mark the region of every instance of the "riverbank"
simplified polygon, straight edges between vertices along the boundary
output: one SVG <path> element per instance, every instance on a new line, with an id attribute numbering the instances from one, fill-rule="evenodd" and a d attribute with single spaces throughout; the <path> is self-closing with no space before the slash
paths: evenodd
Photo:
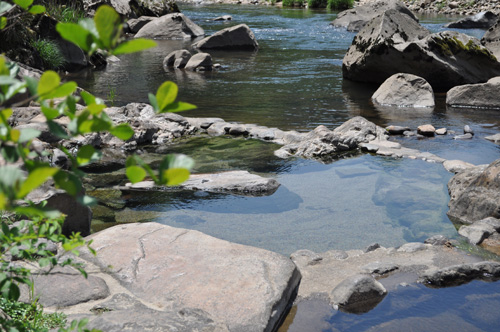
<path id="1" fill-rule="evenodd" d="M 403 0 L 402 2 L 412 11 L 419 14 L 432 15 L 432 14 L 453 15 L 460 15 L 464 16 L 473 15 L 485 11 L 491 11 L 497 14 L 500 13 L 500 2 L 493 0 Z M 248 5 L 265 5 L 282 7 L 282 1 L 260 0 L 183 0 L 178 3 L 186 3 L 198 5 L 221 4 Z M 376 0 L 361 0 L 355 2 L 355 7 L 368 3 L 378 1 Z M 307 7 L 307 2 L 305 4 Z"/>

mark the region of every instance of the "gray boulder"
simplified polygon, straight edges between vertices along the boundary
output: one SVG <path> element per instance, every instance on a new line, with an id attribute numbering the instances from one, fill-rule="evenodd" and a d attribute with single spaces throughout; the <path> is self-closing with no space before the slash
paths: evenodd
<path id="1" fill-rule="evenodd" d="M 129 19 L 126 23 L 130 32 L 134 34 L 136 34 L 140 29 L 153 20 L 157 18 L 153 16 L 141 16 L 141 17 L 134 19 Z"/>
<path id="2" fill-rule="evenodd" d="M 498 92 L 500 88 L 500 77 L 494 77 L 485 83 L 461 85 L 453 88 L 448 91 L 446 95 L 446 104 L 452 107 L 483 108 L 492 109 L 500 109 L 500 96 Z"/>
<path id="3" fill-rule="evenodd" d="M 215 321 L 224 323 L 230 331 L 242 332 L 275 331 L 294 299 L 301 276 L 296 267 L 291 260 L 274 252 L 232 243 L 203 234 L 197 231 L 174 228 L 156 223 L 137 223 L 112 227 L 92 235 L 93 245 L 97 252 L 97 257 L 87 252 L 80 255 L 85 259 L 90 261 L 106 271 L 119 282 L 121 286 L 126 288 L 129 294 L 146 303 L 154 303 L 155 307 L 174 308 L 195 308 L 207 313 Z"/>
<path id="4" fill-rule="evenodd" d="M 331 294 L 332 304 L 337 305 L 344 311 L 354 313 L 364 313 L 369 311 L 375 307 L 386 295 L 387 291 L 380 282 L 374 279 L 371 275 L 365 274 L 359 274 L 346 279 L 334 288 Z"/>
<path id="5" fill-rule="evenodd" d="M 208 71 L 212 70 L 213 64 L 211 55 L 207 53 L 197 53 L 189 59 L 189 60 L 185 66 L 185 69 L 194 71 L 197 70 L 203 70 Z"/>
<path id="6" fill-rule="evenodd" d="M 500 158 L 490 164 L 486 168 L 480 167 L 464 171 L 454 176 L 448 183 L 448 189 L 450 193 L 450 198 L 448 215 L 452 220 L 467 224 L 489 217 L 500 218 Z"/>
<path id="7" fill-rule="evenodd" d="M 204 30 L 193 22 L 182 13 L 174 13 L 172 14 L 168 14 L 153 20 L 142 27 L 135 36 L 135 38 L 171 39 L 190 39 L 201 36 L 204 36 Z"/>
<path id="8" fill-rule="evenodd" d="M 481 39 L 481 44 L 486 47 L 498 58 L 496 59 L 500 58 L 500 22 L 498 21 L 488 29 L 485 33 Z"/>
<path id="9" fill-rule="evenodd" d="M 128 17 L 153 16 L 159 17 L 174 12 L 180 12 L 174 0 L 153 1 L 149 0 L 137 0 L 133 1 L 125 0 L 84 0 L 82 1 L 85 12 L 92 13 L 100 6 L 106 4 L 111 6 L 121 15 Z"/>
<path id="10" fill-rule="evenodd" d="M 402 72 L 413 74 L 421 77 L 428 81 L 434 90 L 447 90 L 457 85 L 484 82 L 493 77 L 500 75 L 500 64 L 489 50 L 479 44 L 479 40 L 457 32 L 446 31 L 432 34 L 406 15 L 390 10 L 372 20 L 358 33 L 343 60 L 343 77 L 351 80 L 376 83 L 381 83 L 394 74 Z"/>
<path id="11" fill-rule="evenodd" d="M 164 58 L 163 63 L 163 67 L 184 68 L 192 56 L 190 52 L 187 50 L 178 50 L 170 53 Z"/>
<path id="12" fill-rule="evenodd" d="M 485 222 L 479 221 L 471 225 L 467 225 L 461 226 L 458 232 L 461 235 L 467 238 L 471 244 L 478 245 L 480 244 L 487 238 L 491 235 L 496 232 L 495 228 L 491 225 Z"/>
<path id="13" fill-rule="evenodd" d="M 495 143 L 500 143 L 500 133 L 492 135 L 486 137 L 484 138 Z"/>
<path id="14" fill-rule="evenodd" d="M 488 29 L 495 24 L 498 18 L 498 15 L 490 11 L 484 11 L 474 15 L 468 16 L 464 18 L 454 22 L 449 23 L 444 26 L 445 28 L 468 29 Z"/>
<path id="15" fill-rule="evenodd" d="M 393 0 L 385 0 L 381 1 L 369 2 L 363 5 L 357 6 L 351 9 L 345 10 L 338 14 L 336 19 L 329 24 L 338 27 L 345 27 L 349 31 L 359 31 L 372 19 L 388 10 L 392 9 L 407 15 L 412 19 L 417 22 L 419 21 L 414 14 L 401 2 Z"/>
<path id="16" fill-rule="evenodd" d="M 386 106 L 405 107 L 432 108 L 435 106 L 433 90 L 429 83 L 423 78 L 410 74 L 399 73 L 391 76 L 380 86 L 372 96 L 372 100 L 376 103 Z"/>
<path id="17" fill-rule="evenodd" d="M 434 136 L 436 130 L 435 129 L 431 124 L 426 124 L 424 125 L 418 126 L 417 131 L 418 134 L 425 136 Z"/>
<path id="18" fill-rule="evenodd" d="M 475 279 L 491 280 L 500 277 L 500 263 L 496 262 L 486 261 L 476 263 L 455 265 L 440 269 L 432 270 L 424 274 L 419 278 L 419 282 L 429 287 L 445 287 L 461 285 Z"/>
<path id="19" fill-rule="evenodd" d="M 235 26 L 221 30 L 212 35 L 201 40 L 193 44 L 193 47 L 201 50 L 204 49 L 212 49 L 235 50 L 251 50 L 249 51 L 257 50 L 259 47 L 258 43 L 251 29 L 245 24 L 240 24 Z"/>
<path id="20" fill-rule="evenodd" d="M 220 173 L 208 174 L 192 174 L 189 179 L 180 185 L 180 188 L 191 190 L 195 190 L 213 192 L 219 192 L 230 193 L 249 196 L 258 196 L 271 195 L 277 190 L 280 185 L 275 179 L 262 177 L 245 171 L 229 171 Z M 144 181 L 133 184 L 127 184 L 126 190 L 156 190 L 161 189 L 156 186 L 153 181 Z"/>

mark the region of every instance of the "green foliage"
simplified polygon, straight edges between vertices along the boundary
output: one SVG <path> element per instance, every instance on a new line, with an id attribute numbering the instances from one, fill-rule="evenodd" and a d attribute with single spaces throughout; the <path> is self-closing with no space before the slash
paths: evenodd
<path id="1" fill-rule="evenodd" d="M 328 1 L 326 0 L 308 0 L 308 7 L 311 8 L 326 8 L 328 3 Z"/>
<path id="2" fill-rule="evenodd" d="M 0 210 L 30 219 L 16 224 L 2 220 L 0 235 L 0 297 L 7 303 L 15 303 L 10 307 L 15 312 L 22 312 L 15 304 L 20 295 L 19 283 L 31 286 L 31 271 L 10 263 L 12 258 L 37 261 L 39 267 L 49 267 L 71 265 L 86 276 L 84 269 L 70 258 L 59 259 L 46 249 L 46 245 L 40 238 L 60 243 L 63 249 L 78 255 L 78 248 L 85 245 L 91 253 L 95 253 L 91 247 L 91 241 L 87 242 L 77 233 L 68 238 L 61 233 L 64 216 L 59 211 L 48 209 L 45 202 L 34 204 L 25 200 L 27 195 L 48 180 L 53 180 L 55 186 L 73 196 L 83 204 L 96 203 L 92 197 L 82 196 L 82 178 L 86 175 L 78 168 L 100 158 L 101 152 L 89 145 L 81 146 L 77 151 L 72 153 L 62 146 L 57 146 L 71 160 L 71 170 L 63 170 L 40 160 L 37 153 L 31 149 L 32 141 L 42 133 L 33 129 L 16 129 L 11 126 L 9 120 L 13 113 L 9 103 L 19 92 L 30 95 L 23 103 L 32 100 L 39 104 L 46 123 L 52 134 L 64 140 L 89 133 L 108 132 L 121 140 L 128 140 L 135 134 L 127 123 L 114 124 L 104 110 L 106 106 L 102 100 L 85 91 L 80 94 L 85 108 L 77 112 L 76 105 L 78 98 L 74 96 L 77 86 L 74 82 L 61 83 L 59 75 L 53 71 L 45 71 L 39 80 L 27 77 L 22 81 L 17 78 L 19 68 L 14 64 L 7 62 L 5 57 L 0 56 L 0 153 L 5 162 L 0 168 Z M 157 45 L 152 41 L 141 39 L 127 41 L 122 38 L 122 24 L 119 16 L 110 6 L 100 6 L 93 20 L 85 19 L 77 23 L 58 23 L 56 28 L 64 38 L 74 43 L 90 54 L 98 50 L 108 54 L 119 54 L 136 52 Z M 157 185 L 177 185 L 186 180 L 193 165 L 193 159 L 183 155 L 170 155 L 165 157 L 156 173 L 136 155 L 127 159 L 127 175 L 132 182 L 142 181 L 148 175 Z M 195 108 L 192 104 L 177 101 L 178 86 L 172 82 L 166 82 L 160 86 L 156 94 L 149 96 L 155 110 L 159 113 L 180 111 Z M 28 13 L 35 14 L 42 11 L 42 6 L 32 4 L 34 0 L 14 0 L 15 4 Z M 72 322 L 68 328 L 58 331 L 89 331 L 84 328 L 86 320 Z M 4 26 L 5 13 L 14 7 L 0 1 L 0 24 Z M 10 331 L 23 321 L 0 321 L 0 327 Z M 43 321 L 40 307 L 35 304 L 31 308 L 37 321 Z M 62 116 L 68 117 L 69 121 L 66 129 L 54 120 Z"/>
<path id="3" fill-rule="evenodd" d="M 78 1 L 52 0 L 42 0 L 41 3 L 45 6 L 47 14 L 59 22 L 68 23 L 76 23 L 80 20 L 86 17 L 82 4 Z"/>
<path id="4" fill-rule="evenodd" d="M 0 298 L 0 307 L 12 320 L 0 321 L 1 326 L 5 328 L 15 328 L 20 331 L 35 331 L 46 330 L 55 328 L 64 327 L 66 323 L 66 315 L 59 313 L 43 314 L 42 307 L 35 302 L 28 304 L 9 300 L 4 298 Z"/>
<path id="5" fill-rule="evenodd" d="M 122 26 L 120 16 L 109 6 L 103 5 L 97 9 L 94 20 L 88 19 L 80 20 L 79 24 L 73 23 L 58 23 L 56 29 L 64 39 L 74 43 L 90 55 L 99 49 L 108 54 L 116 55 L 136 52 L 156 46 L 154 41 L 141 38 L 130 40 L 124 40 L 122 36 Z"/>
<path id="6" fill-rule="evenodd" d="M 332 10 L 343 10 L 351 8 L 354 6 L 354 0 L 328 0 L 327 8 L 331 9 Z"/>
<path id="7" fill-rule="evenodd" d="M 282 1 L 283 7 L 303 7 L 304 5 L 304 0 L 284 0 Z"/>
<path id="8" fill-rule="evenodd" d="M 31 45 L 32 45 L 35 50 L 37 50 L 42 60 L 45 69 L 59 69 L 65 64 L 65 60 L 58 46 L 54 41 L 43 39 L 38 39 L 40 40 L 33 41 Z"/>

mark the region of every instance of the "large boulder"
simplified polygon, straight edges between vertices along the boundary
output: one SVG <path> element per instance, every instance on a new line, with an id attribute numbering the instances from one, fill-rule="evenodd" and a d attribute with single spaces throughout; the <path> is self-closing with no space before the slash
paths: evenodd
<path id="1" fill-rule="evenodd" d="M 495 56 L 495 57 L 500 58 L 500 22 L 498 21 L 487 30 L 481 39 L 481 43 L 491 51 Z"/>
<path id="2" fill-rule="evenodd" d="M 448 187 L 450 194 L 450 198 L 448 215 L 452 220 L 466 224 L 470 224 L 482 219 L 489 217 L 500 218 L 500 158 L 484 168 L 480 167 L 467 170 L 454 176 L 449 182 Z"/>
<path id="3" fill-rule="evenodd" d="M 385 0 L 381 1 L 374 1 L 343 11 L 336 16 L 338 17 L 329 24 L 338 27 L 345 27 L 349 31 L 359 31 L 372 19 L 388 10 L 392 9 L 407 15 L 412 19 L 417 22 L 419 21 L 412 12 L 401 2 L 393 0 Z"/>
<path id="4" fill-rule="evenodd" d="M 425 107 L 432 108 L 435 106 L 433 89 L 425 79 L 415 75 L 402 73 L 398 73 L 391 76 L 380 86 L 372 96 L 372 100 L 376 103 L 387 106 L 406 107 Z"/>
<path id="5" fill-rule="evenodd" d="M 213 64 L 211 55 L 207 53 L 197 53 L 189 59 L 190 60 L 186 63 L 185 68 L 188 70 L 196 71 L 197 70 L 208 71 L 212 70 Z"/>
<path id="6" fill-rule="evenodd" d="M 495 24 L 498 18 L 498 15 L 488 10 L 488 11 L 478 13 L 475 15 L 468 16 L 461 19 L 457 21 L 449 23 L 444 26 L 445 28 L 460 29 L 488 29 Z"/>
<path id="7" fill-rule="evenodd" d="M 142 27 L 135 36 L 135 38 L 171 39 L 191 39 L 197 37 L 204 36 L 204 30 L 192 21 L 182 13 L 174 13 L 172 14 L 168 14 L 153 20 Z"/>
<path id="8" fill-rule="evenodd" d="M 179 12 L 176 2 L 172 0 L 155 1 L 151 0 L 132 0 L 134 1 L 126 0 L 82 0 L 84 10 L 91 14 L 100 6 L 106 4 L 112 7 L 122 16 L 134 18 L 142 16 L 152 16 L 159 17 L 170 13 Z"/>
<path id="9" fill-rule="evenodd" d="M 92 235 L 88 238 L 93 240 L 92 246 L 97 252 L 97 256 L 87 253 L 80 255 L 85 259 L 89 260 L 118 280 L 121 286 L 126 288 L 128 293 L 144 303 L 154 304 L 154 308 L 185 308 L 200 309 L 209 314 L 215 321 L 224 323 L 230 331 L 242 332 L 265 331 L 275 331 L 294 299 L 301 276 L 295 265 L 290 259 L 273 252 L 220 240 L 193 230 L 179 229 L 155 223 L 145 223 L 116 226 Z"/>
<path id="10" fill-rule="evenodd" d="M 193 47 L 201 50 L 204 49 L 212 49 L 235 50 L 257 50 L 259 46 L 251 29 L 245 24 L 240 24 L 235 26 L 223 29 L 210 36 L 203 39 L 193 44 Z"/>
<path id="11" fill-rule="evenodd" d="M 490 78 L 500 75 L 500 64 L 489 50 L 481 46 L 478 39 L 456 32 L 446 31 L 432 34 L 406 15 L 400 13 L 393 10 L 389 10 L 371 21 L 358 33 L 343 60 L 343 77 L 351 80 L 376 83 L 381 83 L 394 74 L 402 72 L 413 74 L 421 77 L 427 80 L 434 90 L 447 90 L 457 85 L 486 82 Z"/>
<path id="12" fill-rule="evenodd" d="M 446 95 L 446 104 L 453 107 L 481 108 L 494 109 L 500 109 L 500 96 L 498 92 L 500 89 L 500 77 L 495 77 L 485 83 L 475 84 L 470 84 L 457 86 L 449 90 Z"/>
<path id="13" fill-rule="evenodd" d="M 488 29 L 495 24 L 498 18 L 498 15 L 490 11 L 485 11 L 474 15 L 468 16 L 464 18 L 454 22 L 449 23 L 444 26 L 445 28 L 468 29 Z"/>

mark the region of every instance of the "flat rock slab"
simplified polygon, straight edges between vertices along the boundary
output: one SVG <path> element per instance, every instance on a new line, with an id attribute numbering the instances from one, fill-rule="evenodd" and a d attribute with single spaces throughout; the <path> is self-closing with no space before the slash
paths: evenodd
<path id="1" fill-rule="evenodd" d="M 221 192 L 252 196 L 260 196 L 271 195 L 277 190 L 280 185 L 275 179 L 262 177 L 245 171 L 231 171 L 222 173 L 206 174 L 192 174 L 189 179 L 180 186 L 180 188 L 191 190 L 196 190 L 214 192 Z M 127 184 L 127 189 L 140 190 L 159 190 L 163 188 L 155 185 L 153 181 L 144 181 L 133 184 Z"/>
<path id="2" fill-rule="evenodd" d="M 105 270 L 119 282 L 132 295 L 141 301 L 146 301 L 164 310 L 175 310 L 181 308 L 195 308 L 207 313 L 216 321 L 225 324 L 230 331 L 273 331 L 293 300 L 301 277 L 296 267 L 290 259 L 273 252 L 220 240 L 193 230 L 179 229 L 155 223 L 143 223 L 112 227 L 90 236 L 98 256 L 83 253 L 82 257 Z"/>
<path id="3" fill-rule="evenodd" d="M 370 274 L 380 281 L 389 292 L 398 285 L 387 285 L 380 277 L 389 275 L 394 276 L 400 274 L 401 278 L 397 278 L 398 284 L 402 282 L 410 283 L 416 282 L 419 276 L 423 276 L 426 272 L 444 268 L 449 266 L 479 262 L 480 258 L 469 256 L 462 252 L 446 246 L 436 246 L 420 243 L 408 243 L 397 249 L 381 247 L 365 253 L 361 250 L 353 250 L 345 252 L 333 250 L 318 254 L 310 251 L 299 251 L 291 255 L 292 259 L 296 264 L 302 275 L 302 279 L 298 295 L 299 300 L 319 298 L 326 298 L 332 303 L 336 302 L 331 292 L 345 280 L 358 274 Z"/>

